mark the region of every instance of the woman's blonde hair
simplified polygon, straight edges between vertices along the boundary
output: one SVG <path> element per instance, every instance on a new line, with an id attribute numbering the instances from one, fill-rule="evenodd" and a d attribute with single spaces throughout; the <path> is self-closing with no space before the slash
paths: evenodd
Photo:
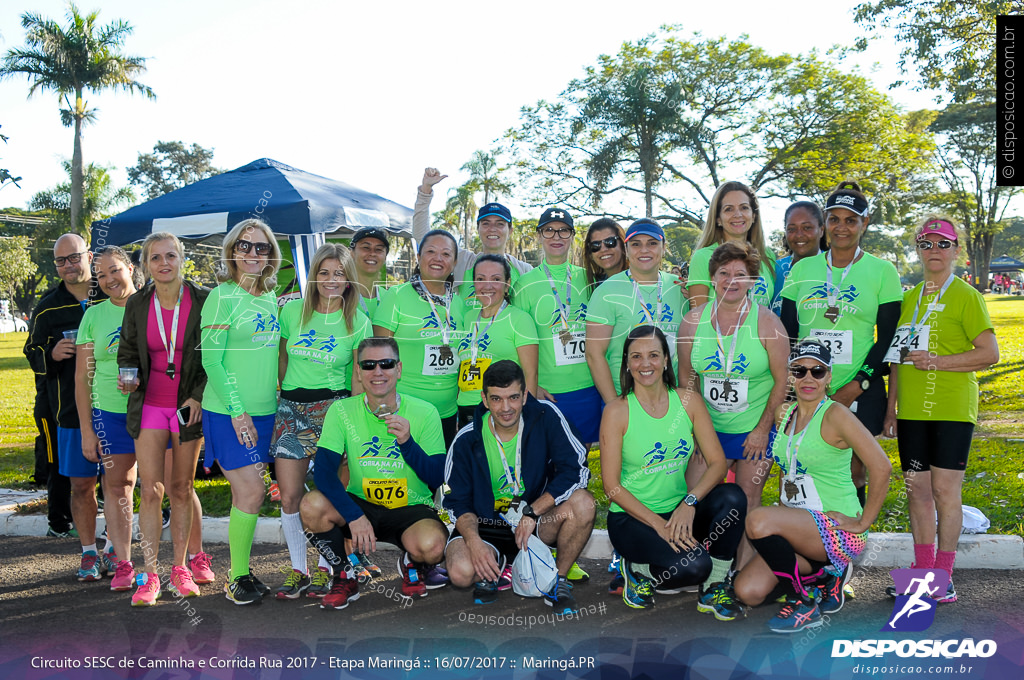
<path id="1" fill-rule="evenodd" d="M 752 189 L 744 183 L 736 181 L 729 181 L 719 186 L 711 200 L 702 233 L 694 250 L 725 242 L 723 227 L 718 222 L 721 209 L 721 204 L 726 194 L 733 191 L 740 191 L 747 195 L 753 212 L 753 222 L 745 238 L 757 251 L 763 264 L 770 259 L 766 250 L 764 232 L 758 200 Z M 769 266 L 770 275 L 774 278 L 774 269 Z"/>
<path id="2" fill-rule="evenodd" d="M 337 259 L 348 281 L 347 287 L 342 294 L 342 305 L 341 310 L 349 333 L 353 332 L 353 320 L 360 295 L 357 288 L 352 282 L 350 277 L 354 276 L 355 268 L 353 259 L 347 246 L 333 243 L 326 243 L 316 250 L 311 262 L 304 291 L 304 296 L 301 319 L 301 325 L 305 326 L 311 319 L 321 300 L 321 296 L 317 284 L 317 273 L 324 261 L 328 259 Z"/>
<path id="3" fill-rule="evenodd" d="M 153 244 L 162 241 L 167 240 L 172 242 L 179 256 L 180 266 L 184 267 L 185 257 L 184 248 L 182 243 L 177 236 L 169 232 L 163 231 L 149 234 L 144 240 L 141 247 L 141 253 L 140 266 L 147 276 L 151 276 L 148 267 L 148 261 Z"/>
<path id="4" fill-rule="evenodd" d="M 261 273 L 257 280 L 257 289 L 266 292 L 274 290 L 277 284 L 277 274 L 281 261 L 281 252 L 276 239 L 269 225 L 258 219 L 250 218 L 237 223 L 228 233 L 223 240 L 221 265 L 217 273 L 217 279 L 221 282 L 230 280 L 238 282 L 238 271 L 234 255 L 234 248 L 243 233 L 247 233 L 254 229 L 258 230 L 264 235 L 271 245 L 271 252 L 268 258 L 268 264 Z"/>

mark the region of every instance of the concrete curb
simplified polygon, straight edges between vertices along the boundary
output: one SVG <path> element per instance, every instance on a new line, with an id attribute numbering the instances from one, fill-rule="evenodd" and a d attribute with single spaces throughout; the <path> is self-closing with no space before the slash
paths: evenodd
<path id="1" fill-rule="evenodd" d="M 965 534 L 959 540 L 956 567 L 964 569 L 1024 569 L 1024 538 L 1009 535 Z M 866 548 L 855 561 L 858 566 L 871 567 L 908 567 L 913 559 L 913 547 L 911 535 L 907 533 L 875 533 L 869 535 Z M 0 536 L 45 536 L 48 526 L 44 515 L 16 515 L 12 504 L 0 506 Z M 254 541 L 261 544 L 286 545 L 279 518 L 259 518 Z M 203 517 L 203 541 L 210 543 L 228 543 L 228 517 Z M 583 552 L 583 557 L 590 559 L 609 559 L 613 550 L 606 530 L 595 530 Z M 105 524 L 102 514 L 97 520 L 97 532 L 101 533 Z M 163 529 L 162 541 L 170 541 L 170 529 Z M 397 550 L 395 546 L 380 542 L 380 549 Z"/>

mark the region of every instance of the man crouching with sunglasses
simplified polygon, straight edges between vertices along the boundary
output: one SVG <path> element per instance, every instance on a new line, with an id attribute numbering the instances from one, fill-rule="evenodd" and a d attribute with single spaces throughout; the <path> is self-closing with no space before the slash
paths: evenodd
<path id="1" fill-rule="evenodd" d="M 374 553 L 377 539 L 395 544 L 405 551 L 398 561 L 403 596 L 422 597 L 428 593 L 422 576 L 442 559 L 448 532 L 433 506 L 431 490 L 442 484 L 445 455 L 440 418 L 434 406 L 415 397 L 397 394 L 396 387 L 402 371 L 397 342 L 391 338 L 372 337 L 362 340 L 357 348 L 358 372 L 352 378 L 362 380 L 363 394 L 334 402 L 326 415 L 315 459 L 314 478 L 318 489 L 305 495 L 299 510 L 310 541 L 332 566 L 334 582 L 330 591 L 321 601 L 321 609 L 342 609 L 359 597 L 358 585 L 344 547 L 344 538 L 351 538 L 356 552 Z"/>

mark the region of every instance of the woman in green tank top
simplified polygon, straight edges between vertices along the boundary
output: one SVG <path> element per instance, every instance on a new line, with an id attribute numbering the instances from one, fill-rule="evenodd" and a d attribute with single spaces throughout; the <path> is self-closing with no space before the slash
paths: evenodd
<path id="1" fill-rule="evenodd" d="M 608 519 L 609 540 L 620 555 L 619 570 L 624 580 L 623 601 L 632 608 L 645 608 L 653 604 L 653 591 L 675 593 L 687 586 L 704 584 L 698 610 L 713 613 L 722 620 L 730 620 L 738 614 L 725 588 L 726 577 L 741 537 L 746 504 L 741 490 L 734 484 L 718 484 L 726 472 L 725 460 L 703 401 L 689 389 L 676 389 L 667 340 L 661 330 L 647 325 L 632 329 L 624 344 L 620 380 L 623 395 L 607 404 L 602 419 L 600 436 L 602 479 L 611 504 Z M 708 462 L 708 469 L 692 487 L 687 486 L 685 471 L 697 443 Z"/>
<path id="2" fill-rule="evenodd" d="M 852 560 L 864 549 L 867 530 L 876 519 L 888 489 L 891 464 L 871 434 L 846 407 L 826 397 L 831 375 L 832 354 L 826 346 L 815 339 L 806 339 L 797 344 L 789 363 L 797 403 L 780 406 L 777 413 L 779 432 L 773 446 L 773 456 L 781 468 L 781 506 L 756 508 L 747 518 L 746 533 L 758 555 L 735 577 L 735 592 L 742 602 L 753 607 L 762 603 L 779 584 L 787 591 L 787 602 L 769 623 L 770 630 L 786 634 L 823 624 L 822 613 L 838 613 L 844 602 L 843 588 L 852 574 Z M 854 455 L 863 462 L 872 481 L 862 513 L 850 473 L 850 459 Z M 821 586 L 821 605 L 817 604 L 811 591 L 814 586 Z"/>

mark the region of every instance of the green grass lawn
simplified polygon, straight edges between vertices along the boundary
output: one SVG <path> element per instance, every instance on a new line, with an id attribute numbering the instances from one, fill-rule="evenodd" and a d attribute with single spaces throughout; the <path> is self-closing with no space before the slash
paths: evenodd
<path id="1" fill-rule="evenodd" d="M 963 489 L 963 503 L 980 508 L 992 522 L 991 532 L 1024 536 L 1024 510 L 1020 501 L 1024 494 L 1024 481 L 1017 465 L 1024 456 L 1024 297 L 990 296 L 985 297 L 999 341 L 1001 360 L 994 368 L 978 373 L 980 388 L 980 421 L 975 436 Z M 34 385 L 31 373 L 21 351 L 25 338 L 25 333 L 0 334 L 0 424 L 0 487 L 30 489 L 27 479 L 32 474 L 32 442 L 35 432 L 32 410 Z M 882 439 L 882 447 L 893 462 L 894 468 L 886 503 L 876 525 L 909 532 L 905 500 L 895 441 Z M 197 480 L 196 487 L 206 514 L 214 516 L 227 515 L 230 508 L 230 493 L 226 479 Z M 592 476 L 590 488 L 598 502 L 598 528 L 606 528 L 608 501 L 601 484 L 599 454 L 592 451 L 588 463 Z M 764 504 L 776 503 L 778 499 L 777 477 L 773 476 L 765 483 Z M 264 516 L 279 516 L 279 505 L 266 500 L 261 511 Z"/>

